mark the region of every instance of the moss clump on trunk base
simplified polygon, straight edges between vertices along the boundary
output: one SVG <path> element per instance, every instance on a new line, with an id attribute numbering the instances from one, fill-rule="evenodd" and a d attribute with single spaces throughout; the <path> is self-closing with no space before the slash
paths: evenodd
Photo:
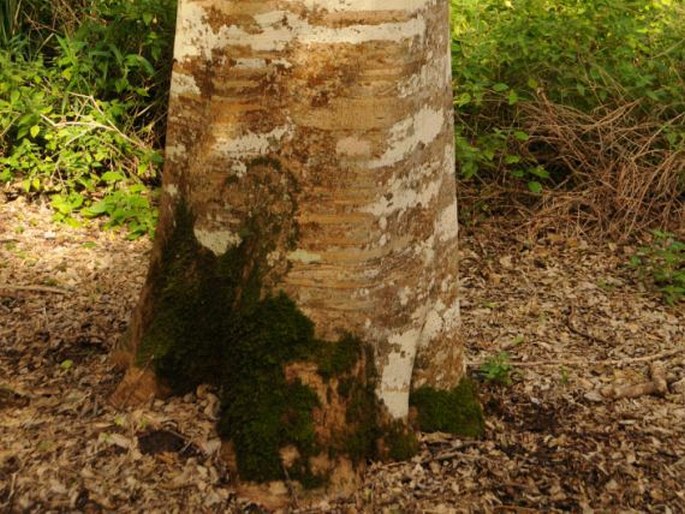
<path id="1" fill-rule="evenodd" d="M 181 204 L 176 211 L 174 229 L 165 240 L 160 258 L 153 264 L 148 282 L 151 305 L 137 356 L 138 366 L 152 366 L 158 377 L 176 394 L 192 391 L 200 383 L 210 383 L 220 388 L 221 408 L 218 431 L 223 438 L 232 442 L 240 479 L 258 482 L 290 479 L 311 487 L 323 486 L 331 471 L 323 462 L 344 456 L 357 463 L 375 456 L 376 441 L 381 433 L 375 396 L 372 360 L 360 340 L 346 334 L 334 343 L 316 339 L 313 324 L 284 293 L 263 296 L 260 264 L 270 250 L 269 240 L 260 235 L 259 227 L 249 227 L 241 244 L 218 257 L 200 245 L 193 232 L 194 218 L 188 208 Z M 321 418 L 332 418 L 324 425 Z"/>
<path id="2" fill-rule="evenodd" d="M 476 395 L 474 384 L 468 378 L 464 378 L 454 389 L 446 391 L 437 390 L 429 387 L 423 387 L 416 390 L 410 395 L 410 405 L 416 409 L 418 414 L 417 420 L 420 430 L 427 432 L 440 431 L 470 437 L 479 437 L 483 435 L 485 426 L 482 409 Z"/>

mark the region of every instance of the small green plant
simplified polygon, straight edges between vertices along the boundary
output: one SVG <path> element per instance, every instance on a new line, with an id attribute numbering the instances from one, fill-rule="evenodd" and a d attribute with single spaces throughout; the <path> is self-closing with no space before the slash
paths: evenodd
<path id="1" fill-rule="evenodd" d="M 510 361 L 509 353 L 505 352 L 500 352 L 495 355 L 488 358 L 486 360 L 479 368 L 479 374 L 485 381 L 506 386 L 511 385 L 512 381 L 512 376 L 513 367 Z"/>
<path id="2" fill-rule="evenodd" d="M 685 300 L 685 242 L 680 240 L 672 233 L 660 231 L 653 231 L 654 239 L 649 246 L 640 247 L 630 260 L 630 266 L 637 270 L 642 281 L 650 285 L 660 291 L 667 304 L 673 305 Z"/>
<path id="3" fill-rule="evenodd" d="M 153 236 L 158 216 L 157 210 L 149 199 L 154 194 L 149 192 L 141 185 L 134 185 L 124 189 L 113 191 L 101 200 L 82 210 L 81 214 L 90 218 L 107 215 L 108 219 L 105 226 L 109 228 L 120 226 L 127 227 L 129 234 L 129 239 L 134 239 L 143 235 Z"/>

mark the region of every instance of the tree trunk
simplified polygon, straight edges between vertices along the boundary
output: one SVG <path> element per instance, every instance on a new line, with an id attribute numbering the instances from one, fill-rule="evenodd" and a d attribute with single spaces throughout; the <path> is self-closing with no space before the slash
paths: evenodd
<path id="1" fill-rule="evenodd" d="M 117 355 L 131 367 L 113 399 L 119 403 L 165 392 L 183 392 L 204 381 L 220 386 L 222 403 L 219 431 L 228 442 L 240 478 L 249 482 L 293 481 L 306 486 L 351 485 L 362 463 L 372 455 L 402 457 L 412 451 L 412 439 L 405 431 L 412 388 L 422 390 L 421 399 L 441 391 L 453 393 L 463 375 L 462 347 L 458 340 L 457 237 L 448 4 L 446 0 L 258 0 L 248 1 L 180 0 L 177 27 L 161 213 L 150 272 L 127 337 Z M 452 429 L 432 403 L 425 410 L 433 413 L 432 429 Z M 463 414 L 456 423 L 482 423 L 475 409 Z"/>

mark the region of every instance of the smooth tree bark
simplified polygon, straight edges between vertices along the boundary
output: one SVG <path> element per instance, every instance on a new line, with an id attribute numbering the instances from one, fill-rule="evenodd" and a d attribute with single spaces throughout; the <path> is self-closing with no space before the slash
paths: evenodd
<path id="1" fill-rule="evenodd" d="M 120 343 L 117 355 L 130 369 L 113 398 L 116 403 L 142 400 L 152 394 L 189 391 L 200 382 L 214 383 L 220 390 L 222 405 L 219 426 L 228 455 L 243 483 L 266 482 L 274 494 L 283 480 L 309 487 L 350 487 L 366 459 L 374 456 L 402 458 L 415 448 L 407 427 L 412 389 L 428 400 L 425 428 L 449 429 L 463 389 L 458 387 L 464 374 L 457 289 L 457 235 L 448 2 L 444 0 L 179 0 L 160 220 L 149 275 L 127 337 Z M 477 427 L 479 413 L 466 409 L 457 422 Z"/>

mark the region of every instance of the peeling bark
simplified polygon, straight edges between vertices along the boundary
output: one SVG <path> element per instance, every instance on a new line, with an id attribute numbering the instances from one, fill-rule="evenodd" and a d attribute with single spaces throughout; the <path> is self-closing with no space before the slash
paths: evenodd
<path id="1" fill-rule="evenodd" d="M 410 389 L 425 386 L 441 390 L 454 389 L 463 375 L 462 347 L 458 339 L 457 238 L 448 3 L 444 0 L 324 0 L 225 2 L 217 0 L 180 0 L 169 113 L 166 164 L 160 221 L 150 274 L 127 339 L 120 347 L 122 362 L 132 363 L 158 313 L 159 277 L 181 204 L 191 212 L 195 244 L 218 259 L 235 250 L 246 257 L 242 277 L 246 282 L 258 268 L 260 299 L 283 292 L 312 323 L 316 341 L 334 341 L 350 333 L 371 347 L 378 377 L 374 388 L 390 419 L 407 420 Z M 244 303 L 240 287 L 225 308 L 227 312 Z M 313 383 L 310 371 L 292 379 Z"/>

